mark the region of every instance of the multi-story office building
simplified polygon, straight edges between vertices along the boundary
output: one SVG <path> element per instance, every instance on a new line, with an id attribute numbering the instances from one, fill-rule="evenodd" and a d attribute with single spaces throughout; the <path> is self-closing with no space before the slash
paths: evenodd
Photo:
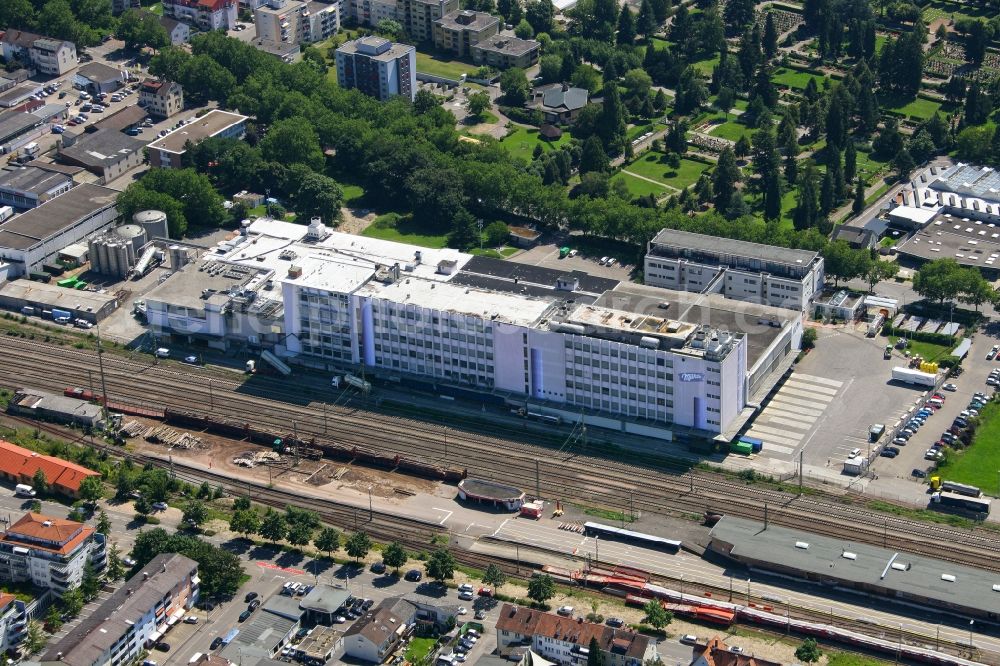
<path id="1" fill-rule="evenodd" d="M 82 580 L 85 567 L 88 561 L 95 571 L 102 571 L 106 564 L 106 537 L 85 524 L 29 512 L 9 527 L 0 540 L 0 580 L 14 582 L 29 582 L 60 595 L 70 589 L 77 587 Z"/>
<path id="2" fill-rule="evenodd" d="M 499 33 L 500 22 L 498 18 L 487 13 L 467 10 L 463 10 L 449 13 L 433 22 L 433 35 L 434 45 L 439 49 L 450 51 L 459 57 L 470 57 L 474 47 Z"/>
<path id="3" fill-rule="evenodd" d="M 498 34 L 472 45 L 471 52 L 473 61 L 478 65 L 486 65 L 500 69 L 507 69 L 511 67 L 527 68 L 537 63 L 539 57 L 540 43 L 532 39 L 527 40 Z"/>
<path id="4" fill-rule="evenodd" d="M 77 67 L 78 63 L 75 45 L 71 42 L 53 39 L 32 33 L 16 30 L 8 30 L 0 40 L 0 44 L 5 61 L 18 60 L 44 76 L 60 76 Z"/>
<path id="5" fill-rule="evenodd" d="M 645 284 L 666 288 L 704 293 L 722 293 L 726 298 L 803 311 L 817 292 L 821 291 L 824 279 L 824 262 L 818 252 L 776 247 L 664 228 L 649 242 L 644 264 Z"/>
<path id="6" fill-rule="evenodd" d="M 77 624 L 58 642 L 50 645 L 39 661 L 44 666 L 119 666 L 131 663 L 160 639 L 169 624 L 174 623 L 197 602 L 199 594 L 199 581 L 196 562 L 182 555 L 171 553 L 157 555 L 138 573 L 122 585 L 95 610 Z"/>
<path id="7" fill-rule="evenodd" d="M 344 44 L 336 50 L 336 63 L 339 86 L 346 88 L 354 88 L 383 101 L 397 95 L 403 96 L 412 101 L 416 93 L 416 52 L 414 46 L 394 43 L 380 37 L 368 36 Z"/>
<path id="8" fill-rule="evenodd" d="M 139 102 L 149 115 L 160 118 L 168 118 L 181 111 L 184 105 L 183 89 L 181 85 L 175 82 L 168 81 L 146 80 L 141 84 L 139 91 Z"/>
<path id="9" fill-rule="evenodd" d="M 460 4 L 459 0 L 397 0 L 397 16 L 409 36 L 419 42 L 431 42 L 434 36 L 434 22 L 448 14 L 459 10 Z"/>
<path id="10" fill-rule="evenodd" d="M 674 431 L 695 431 L 705 436 L 728 432 L 771 375 L 789 365 L 802 335 L 800 313 L 618 282 L 581 273 L 570 273 L 473 256 L 448 249 L 434 250 L 327 231 L 317 222 L 308 227 L 260 219 L 246 229 L 246 236 L 235 244 L 215 252 L 146 295 L 148 320 L 156 334 L 203 340 L 218 348 L 248 344 L 330 370 L 365 368 L 370 375 L 493 394 L 519 410 L 573 420 L 600 415 L 602 425 L 667 438 Z"/>
<path id="11" fill-rule="evenodd" d="M 163 0 L 162 7 L 164 16 L 189 23 L 204 31 L 219 30 L 231 30 L 236 26 L 238 11 L 238 0 Z"/>

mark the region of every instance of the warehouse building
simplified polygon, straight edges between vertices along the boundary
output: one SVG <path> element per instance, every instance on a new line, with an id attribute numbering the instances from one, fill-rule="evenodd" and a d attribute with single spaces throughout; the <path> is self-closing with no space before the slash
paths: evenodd
<path id="1" fill-rule="evenodd" d="M 647 285 L 703 293 L 720 293 L 727 298 L 802 311 L 807 308 L 814 294 L 822 288 L 824 277 L 824 263 L 818 252 L 784 248 L 664 228 L 648 243 L 644 266 L 645 281 Z"/>
<path id="2" fill-rule="evenodd" d="M 59 149 L 59 159 L 64 163 L 82 167 L 100 177 L 102 183 L 107 183 L 143 164 L 144 160 L 143 150 L 148 142 L 112 128 L 104 128 L 92 133 L 86 133 L 74 140 L 71 145 L 65 145 Z"/>
<path id="3" fill-rule="evenodd" d="M 1000 574 L 933 558 L 772 525 L 726 515 L 711 531 L 709 549 L 756 570 L 771 572 L 828 586 L 836 586 L 895 599 L 902 602 L 977 618 L 997 619 L 1000 614 Z"/>
<path id="4" fill-rule="evenodd" d="M 749 415 L 760 395 L 794 358 L 802 334 L 801 315 L 786 310 L 631 285 L 582 273 L 570 273 L 470 255 L 450 249 L 432 249 L 332 232 L 316 220 L 309 227 L 261 219 L 244 228 L 245 235 L 225 243 L 147 294 L 147 316 L 157 334 L 176 335 L 218 346 L 263 347 L 307 365 L 333 370 L 363 365 L 377 378 L 393 379 L 438 392 L 452 388 L 529 413 L 576 421 L 583 411 L 589 424 L 668 439 L 679 433 L 701 438 L 725 435 Z"/>
<path id="5" fill-rule="evenodd" d="M 23 415 L 34 419 L 70 425 L 77 425 L 87 428 L 96 428 L 102 426 L 102 407 L 80 399 L 57 395 L 34 389 L 23 388 L 16 391 L 7 408 L 10 413 Z"/>
<path id="6" fill-rule="evenodd" d="M 119 192 L 102 186 L 87 183 L 76 186 L 65 193 L 5 222 L 0 228 L 0 263 L 7 263 L 11 265 L 9 277 L 23 276 L 39 269 L 43 264 L 53 260 L 62 248 L 78 242 L 94 232 L 110 226 L 117 218 L 116 199 Z"/>
<path id="7" fill-rule="evenodd" d="M 65 174 L 28 166 L 30 167 L 10 168 L 0 171 L 0 205 L 9 205 L 20 210 L 30 209 L 70 190 L 74 184 L 73 178 Z"/>
<path id="8" fill-rule="evenodd" d="M 110 294 L 103 294 L 93 291 L 72 289 L 49 283 L 24 279 L 16 279 L 0 285 L 0 309 L 21 313 L 26 312 L 25 308 L 31 308 L 34 315 L 52 320 L 52 310 L 61 310 L 67 313 L 71 320 L 82 319 L 94 324 L 98 323 L 111 314 L 118 306 L 116 298 Z"/>

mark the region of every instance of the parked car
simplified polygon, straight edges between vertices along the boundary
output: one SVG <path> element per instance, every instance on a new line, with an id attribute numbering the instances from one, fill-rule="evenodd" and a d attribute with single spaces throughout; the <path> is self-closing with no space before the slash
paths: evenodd
<path id="1" fill-rule="evenodd" d="M 129 567 L 134 567 L 136 564 L 136 560 L 129 556 L 126 556 L 122 558 L 122 563 Z"/>
<path id="2" fill-rule="evenodd" d="M 464 606 L 459 606 L 456 612 L 456 614 L 460 616 L 465 615 L 468 613 L 468 609 Z"/>
<path id="3" fill-rule="evenodd" d="M 170 651 L 171 647 L 168 643 L 164 642 L 158 642 L 154 645 L 154 649 L 164 652 Z"/>
<path id="4" fill-rule="evenodd" d="M 382 562 L 376 562 L 371 565 L 370 571 L 377 574 L 383 574 L 386 570 L 386 565 Z"/>
<path id="5" fill-rule="evenodd" d="M 239 622 L 243 622 L 249 618 L 252 614 L 251 610 L 247 609 L 242 612 L 239 616 Z"/>
<path id="6" fill-rule="evenodd" d="M 210 650 L 214 650 L 221 646 L 223 642 L 223 638 L 221 637 L 216 637 L 212 642 L 210 646 Z"/>
<path id="7" fill-rule="evenodd" d="M 458 586 L 458 591 L 461 592 L 467 591 L 469 592 L 473 592 L 474 588 L 471 584 L 463 583 Z"/>
<path id="8" fill-rule="evenodd" d="M 957 391 L 957 385 L 953 383 L 947 383 L 942 386 L 943 390 L 951 392 Z"/>
<path id="9" fill-rule="evenodd" d="M 248 603 L 259 597 L 259 593 L 252 591 L 246 594 L 244 600 L 247 604 Z"/>
<path id="10" fill-rule="evenodd" d="M 422 573 L 417 569 L 411 569 L 404 576 L 405 580 L 412 582 L 419 582 L 422 578 Z"/>
<path id="11" fill-rule="evenodd" d="M 251 611 L 251 612 L 257 609 L 261 604 L 261 600 L 259 599 L 255 599 L 249 603 L 248 608 L 247 610 Z"/>
<path id="12" fill-rule="evenodd" d="M 574 606 L 564 605 L 557 609 L 557 614 L 565 616 L 570 616 L 573 614 Z"/>
<path id="13" fill-rule="evenodd" d="M 474 618 L 477 620 L 483 620 L 486 618 L 486 614 L 485 610 L 481 609 L 480 609 L 475 612 Z"/>
<path id="14" fill-rule="evenodd" d="M 616 628 L 624 626 L 624 620 L 620 618 L 616 617 L 610 617 L 606 619 L 605 624 L 608 626 Z"/>
<path id="15" fill-rule="evenodd" d="M 458 599 L 466 601 L 472 601 L 474 598 L 473 592 L 469 591 L 461 591 L 458 595 Z"/>
<path id="16" fill-rule="evenodd" d="M 478 596 L 488 597 L 493 597 L 493 592 L 492 588 L 488 587 L 481 587 L 478 592 Z"/>
<path id="17" fill-rule="evenodd" d="M 679 642 L 683 644 L 692 645 L 698 643 L 698 637 L 694 635 L 690 634 L 685 634 L 680 637 Z"/>
<path id="18" fill-rule="evenodd" d="M 902 437 L 897 437 L 892 440 L 892 444 L 899 446 L 905 446 L 907 443 L 907 439 Z"/>
<path id="19" fill-rule="evenodd" d="M 189 615 L 184 618 L 184 623 L 189 624 L 197 624 L 199 619 L 197 616 L 191 615 Z"/>
<path id="20" fill-rule="evenodd" d="M 894 458 L 899 454 L 887 448 L 881 451 L 879 455 L 882 457 L 890 458 L 890 459 Z"/>
<path id="21" fill-rule="evenodd" d="M 152 508 L 157 511 L 165 511 L 168 507 L 168 503 L 161 501 L 152 503 Z"/>
<path id="22" fill-rule="evenodd" d="M 927 472 L 924 470 L 918 468 L 914 468 L 911 473 L 913 477 L 920 478 L 926 478 Z"/>

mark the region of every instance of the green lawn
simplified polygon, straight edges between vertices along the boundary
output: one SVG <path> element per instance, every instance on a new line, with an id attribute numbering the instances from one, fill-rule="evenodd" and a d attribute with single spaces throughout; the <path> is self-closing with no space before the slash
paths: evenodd
<path id="1" fill-rule="evenodd" d="M 666 156 L 662 153 L 650 151 L 625 167 L 630 171 L 678 189 L 683 189 L 695 183 L 703 172 L 711 168 L 710 164 L 682 157 L 679 167 L 675 170 L 668 166 L 663 160 Z"/>
<path id="2" fill-rule="evenodd" d="M 433 55 L 419 51 L 416 52 L 416 68 L 418 72 L 454 79 L 459 79 L 463 73 L 472 75 L 477 71 L 478 67 L 469 63 L 450 59 L 446 56 L 440 55 Z"/>
<path id="3" fill-rule="evenodd" d="M 413 638 L 410 643 L 405 652 L 405 659 L 411 664 L 417 664 L 421 663 L 435 645 L 436 640 L 432 638 Z"/>
<path id="4" fill-rule="evenodd" d="M 445 247 L 447 243 L 447 234 L 428 234 L 426 229 L 420 228 L 412 222 L 410 216 L 402 216 L 397 213 L 389 213 L 376 218 L 375 222 L 365 229 L 362 235 L 370 237 L 399 242 L 437 249 Z"/>
<path id="5" fill-rule="evenodd" d="M 501 143 L 512 156 L 522 158 L 528 161 L 532 159 L 534 148 L 540 143 L 545 150 L 550 150 L 561 147 L 570 141 L 570 133 L 565 131 L 559 139 L 552 141 L 548 141 L 540 137 L 537 128 L 518 127 L 514 132 L 503 139 Z"/>
<path id="6" fill-rule="evenodd" d="M 630 194 L 634 197 L 646 196 L 652 194 L 658 197 L 673 192 L 664 187 L 636 177 L 627 173 L 619 172 L 612 177 L 612 182 L 619 181 L 623 181 Z"/>
<path id="7" fill-rule="evenodd" d="M 963 18 L 989 18 L 988 11 L 970 4 L 948 1 L 950 0 L 934 0 L 923 5 L 922 16 L 923 20 L 929 23 L 939 18 L 953 18 L 957 21 Z"/>
<path id="8" fill-rule="evenodd" d="M 658 123 L 650 122 L 646 121 L 627 129 L 627 133 L 626 140 L 630 142 L 648 132 L 660 130 L 664 128 L 664 124 Z"/>
<path id="9" fill-rule="evenodd" d="M 731 120 L 715 126 L 710 130 L 709 134 L 722 138 L 737 141 L 744 135 L 748 135 L 748 139 L 757 131 L 736 120 Z"/>
<path id="10" fill-rule="evenodd" d="M 154 14 L 161 16 L 163 15 L 163 11 L 162 2 L 157 2 L 147 7 L 148 11 Z"/>
<path id="11" fill-rule="evenodd" d="M 487 248 L 484 247 L 482 250 L 475 248 L 468 250 L 469 254 L 485 256 L 492 258 L 505 259 L 518 252 L 518 248 L 512 247 L 504 247 L 499 249 Z"/>
<path id="12" fill-rule="evenodd" d="M 914 340 L 910 340 L 908 346 L 911 355 L 919 355 L 928 361 L 933 361 L 945 358 L 950 355 L 951 350 L 954 349 L 954 345 L 941 345 Z M 888 336 L 888 343 L 894 346 L 899 336 Z"/>
<path id="13" fill-rule="evenodd" d="M 720 60 L 719 56 L 717 55 L 709 59 L 699 61 L 692 63 L 695 68 L 700 74 L 710 77 L 715 66 L 719 64 Z"/>
<path id="14" fill-rule="evenodd" d="M 805 89 L 810 79 L 816 79 L 817 85 L 821 85 L 824 77 L 799 70 L 787 68 L 780 68 L 772 75 L 771 80 L 775 85 L 784 86 L 795 89 Z"/>
<path id="15" fill-rule="evenodd" d="M 836 653 L 827 653 L 827 666 L 889 666 L 894 662 L 890 662 L 863 655 L 854 653 L 838 652 Z"/>
<path id="16" fill-rule="evenodd" d="M 876 38 L 875 50 L 877 54 L 880 54 L 885 44 L 888 40 L 888 37 L 881 35 L 877 35 Z"/>
<path id="17" fill-rule="evenodd" d="M 857 151 L 857 172 L 866 182 L 871 183 L 875 177 L 885 170 L 888 163 L 875 159 L 870 152 Z"/>
<path id="18" fill-rule="evenodd" d="M 960 452 L 951 452 L 939 468 L 942 479 L 975 485 L 990 495 L 999 496 L 998 487 L 1000 464 L 1000 404 L 993 403 L 986 406 L 981 414 L 979 426 L 971 446 Z"/>
<path id="19" fill-rule="evenodd" d="M 931 118 L 937 112 L 941 109 L 942 103 L 923 98 L 918 97 L 911 100 L 879 100 L 885 110 L 894 112 L 912 118 L 920 120 L 926 120 Z"/>
<path id="20" fill-rule="evenodd" d="M 343 191 L 345 204 L 349 205 L 361 199 L 365 196 L 365 190 L 361 187 L 357 185 L 340 183 Z"/>

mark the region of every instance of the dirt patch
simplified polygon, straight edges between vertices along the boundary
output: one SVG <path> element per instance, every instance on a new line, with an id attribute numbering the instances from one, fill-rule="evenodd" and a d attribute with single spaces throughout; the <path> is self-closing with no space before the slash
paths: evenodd
<path id="1" fill-rule="evenodd" d="M 341 207 L 342 220 L 336 229 L 340 232 L 350 234 L 359 235 L 369 226 L 373 223 L 376 218 L 376 214 L 366 209 L 352 209 L 345 207 Z"/>

